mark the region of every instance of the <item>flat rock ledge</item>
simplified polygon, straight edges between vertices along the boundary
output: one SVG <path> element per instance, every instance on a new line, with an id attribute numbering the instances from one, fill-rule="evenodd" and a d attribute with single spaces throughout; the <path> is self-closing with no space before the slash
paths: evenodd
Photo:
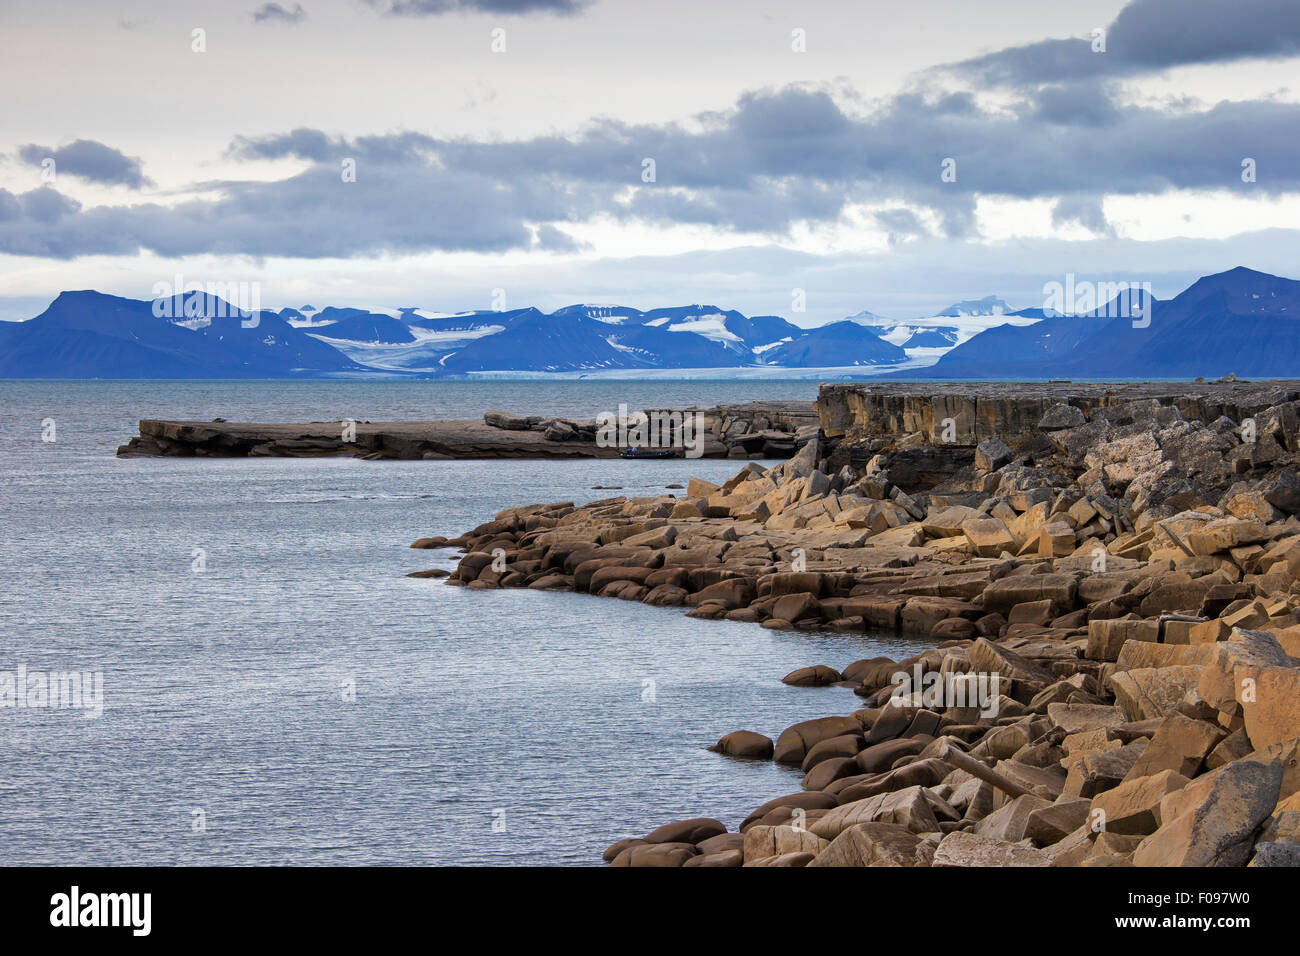
<path id="1" fill-rule="evenodd" d="M 235 423 L 219 419 L 207 422 L 141 419 L 138 435 L 117 449 L 118 457 L 314 457 L 346 455 L 373 460 L 416 460 L 516 458 L 617 458 L 621 446 L 602 447 L 597 441 L 596 420 L 521 415 L 491 409 L 479 420 L 443 420 L 388 422 Z M 645 410 L 658 421 L 679 422 L 686 413 L 698 413 L 703 426 L 694 457 L 752 459 L 788 459 L 819 430 L 814 402 L 751 402 L 710 408 Z M 680 440 L 673 446 L 678 457 L 686 457 L 686 444 Z M 678 434 L 675 429 L 662 431 L 666 446 Z"/>
<path id="2" fill-rule="evenodd" d="M 1300 864 L 1300 393 L 1283 390 L 1270 405 L 1247 405 L 1250 420 L 1186 418 L 1177 403 L 1147 397 L 1089 406 L 1049 402 L 1035 422 L 954 450 L 921 431 L 880 433 L 869 420 L 811 439 L 789 460 L 767 469 L 751 461 L 722 486 L 692 478 L 684 494 L 512 507 L 457 539 L 424 538 L 413 546 L 464 551 L 447 585 L 568 590 L 687 609 L 691 617 L 796 629 L 910 634 L 934 646 L 901 660 L 814 661 L 783 678 L 792 687 L 835 685 L 847 694 L 843 711 L 783 728 L 718 727 L 717 759 L 773 760 L 803 773 L 796 793 L 755 793 L 753 812 L 730 825 L 707 816 L 669 823 L 610 845 L 604 860 L 615 866 L 1289 866 Z"/>

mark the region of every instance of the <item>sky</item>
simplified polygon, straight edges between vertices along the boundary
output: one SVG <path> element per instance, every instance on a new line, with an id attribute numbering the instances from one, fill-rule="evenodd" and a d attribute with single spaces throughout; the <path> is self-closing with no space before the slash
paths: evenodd
<path id="1" fill-rule="evenodd" d="M 257 282 L 263 306 L 416 307 L 440 311 L 610 302 L 644 309 L 699 302 L 816 325 L 865 310 L 899 319 L 931 314 L 954 301 L 996 293 L 1016 308 L 1043 305 L 1044 284 L 1065 278 L 1151 283 L 1157 297 L 1170 297 L 1201 276 L 1240 265 L 1300 278 L 1300 3 L 1295 0 L 801 0 L 658 0 L 305 0 L 294 2 L 5 0 L 0 26 L 0 320 L 34 317 L 62 290 L 87 288 L 144 299 L 162 282 Z"/>

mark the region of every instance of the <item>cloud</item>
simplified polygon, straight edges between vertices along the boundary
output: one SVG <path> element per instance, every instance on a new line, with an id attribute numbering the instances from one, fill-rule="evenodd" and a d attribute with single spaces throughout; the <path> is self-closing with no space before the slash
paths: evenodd
<path id="1" fill-rule="evenodd" d="M 1080 225 L 1097 235 L 1114 236 L 1115 232 L 1105 216 L 1102 198 L 1098 196 L 1088 196 L 1073 195 L 1060 197 L 1053 206 L 1051 217 L 1052 225 L 1058 228 L 1071 223 Z"/>
<path id="2" fill-rule="evenodd" d="M 897 245 L 909 239 L 924 237 L 930 234 L 916 213 L 904 206 L 880 211 L 873 216 L 877 225 L 887 232 L 890 245 Z"/>
<path id="3" fill-rule="evenodd" d="M 479 13 L 518 16 L 540 13 L 547 13 L 564 16 L 575 15 L 591 4 L 595 0 L 366 0 L 369 6 L 378 8 L 384 15 L 417 17 L 436 16 L 453 13 Z"/>
<path id="4" fill-rule="evenodd" d="M 692 123 L 632 124 L 605 118 L 573 132 L 508 141 L 439 138 L 413 131 L 348 138 L 305 127 L 265 137 L 236 137 L 227 153 L 248 162 L 296 157 L 306 168 L 285 178 L 236 180 L 197 184 L 217 196 L 170 206 L 144 204 L 82 208 L 49 221 L 26 215 L 0 221 L 0 252 L 70 255 L 144 249 L 167 255 L 210 253 L 317 258 L 436 251 L 494 252 L 566 248 L 567 227 L 596 217 L 661 226 L 690 225 L 781 239 L 798 227 L 837 222 L 851 204 L 888 209 L 878 220 L 896 239 L 916 235 L 921 218 L 932 219 L 948 239 L 978 239 L 978 201 L 985 197 L 1053 200 L 1056 224 L 1078 223 L 1099 234 L 1111 233 L 1101 208 L 1103 197 L 1189 190 L 1252 190 L 1257 196 L 1300 191 L 1300 104 L 1277 101 L 1224 102 L 1207 109 L 1117 103 L 1104 82 L 1046 86 L 996 109 L 981 108 L 969 94 L 909 92 L 881 102 L 869 114 L 850 114 L 825 90 L 797 86 L 746 93 L 731 109 L 694 117 Z M 1262 173 L 1256 185 L 1240 182 L 1244 156 L 1255 158 Z M 655 180 L 642 182 L 645 159 L 654 159 Z M 943 161 L 952 160 L 955 182 L 940 179 Z M 344 181 L 345 162 L 355 169 L 355 182 Z"/>
<path id="5" fill-rule="evenodd" d="M 290 10 L 278 3 L 270 2 L 264 4 L 252 13 L 252 20 L 257 23 L 268 22 L 276 22 L 288 24 L 294 24 L 299 23 L 307 19 L 307 13 L 300 3 L 295 4 L 294 8 Z"/>
<path id="6" fill-rule="evenodd" d="M 153 184 L 144 174 L 141 161 L 95 140 L 79 139 L 58 149 L 32 144 L 20 146 L 17 154 L 22 161 L 34 166 L 41 166 L 45 159 L 52 158 L 55 162 L 55 173 L 71 175 L 88 181 L 105 185 L 122 185 L 136 189 Z"/>
<path id="7" fill-rule="evenodd" d="M 1132 0 L 1104 30 L 1104 52 L 1095 52 L 1093 37 L 1046 40 L 1006 49 L 955 64 L 953 68 L 996 85 L 1022 86 L 1149 73 L 1183 65 L 1221 63 L 1244 59 L 1292 57 L 1300 54 L 1300 5 L 1293 0 L 1236 0 L 1229 6 L 1221 0 Z"/>

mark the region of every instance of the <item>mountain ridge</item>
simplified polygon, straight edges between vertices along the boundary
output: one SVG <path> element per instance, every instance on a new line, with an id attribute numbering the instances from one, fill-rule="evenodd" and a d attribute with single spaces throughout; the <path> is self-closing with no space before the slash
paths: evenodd
<path id="1" fill-rule="evenodd" d="M 892 321 L 865 310 L 838 321 L 805 328 L 776 315 L 751 316 L 707 303 L 642 310 L 614 304 L 575 303 L 548 313 L 534 307 L 443 314 L 413 307 L 377 310 L 328 306 L 240 312 L 219 297 L 201 295 L 152 301 L 131 299 L 86 289 L 61 292 L 41 314 L 24 322 L 0 324 L 0 378 L 182 378 L 469 377 L 486 374 L 665 374 L 680 370 L 742 374 L 834 368 L 854 377 L 934 379 L 1003 378 L 1168 378 L 1235 374 L 1257 377 L 1293 375 L 1300 364 L 1300 282 L 1241 267 L 1202 277 L 1170 300 L 1151 299 L 1147 313 L 1134 312 L 1143 300 L 1126 291 L 1088 312 L 1069 316 L 1045 307 L 1013 310 L 996 295 L 959 302 L 934 316 Z M 988 317 L 1006 321 L 980 327 Z"/>

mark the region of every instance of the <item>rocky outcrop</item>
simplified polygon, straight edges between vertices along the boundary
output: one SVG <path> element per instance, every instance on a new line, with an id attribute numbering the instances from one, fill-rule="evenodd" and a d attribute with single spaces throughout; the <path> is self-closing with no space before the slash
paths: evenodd
<path id="1" fill-rule="evenodd" d="M 1146 398 L 1081 407 L 1026 395 L 1015 427 L 1035 434 L 990 436 L 945 478 L 924 488 L 901 481 L 898 463 L 938 449 L 923 432 L 882 440 L 859 466 L 826 434 L 810 437 L 787 462 L 768 468 L 750 462 L 721 486 L 692 479 L 684 494 L 511 508 L 446 545 L 466 552 L 448 584 L 473 588 L 559 588 L 687 609 L 691 617 L 751 622 L 778 629 L 898 632 L 930 638 L 932 649 L 900 659 L 814 662 L 783 677 L 789 686 L 850 688 L 859 706 L 773 732 L 734 731 L 710 748 L 724 755 L 776 761 L 802 773 L 802 790 L 762 802 L 732 833 L 659 842 L 659 832 L 615 844 L 606 858 L 630 866 L 845 866 L 1282 865 L 1300 854 L 1300 580 L 1300 499 L 1292 396 L 1253 412 L 1253 421 L 1187 419 L 1180 406 Z M 1200 408 L 1210 415 L 1228 406 L 1206 395 Z"/>
<path id="2" fill-rule="evenodd" d="M 120 457 L 162 456 L 241 457 L 314 457 L 344 455 L 376 460 L 615 457 L 626 446 L 599 440 L 597 421 L 522 415 L 491 409 L 479 420 L 376 422 L 251 423 L 140 420 L 139 434 L 117 450 Z M 679 457 L 781 459 L 790 457 L 818 432 L 816 407 L 811 402 L 760 402 L 704 409 L 648 410 L 644 414 L 666 424 L 661 444 L 674 449 Z M 678 430 L 685 414 L 698 415 L 703 431 L 688 442 Z"/>

